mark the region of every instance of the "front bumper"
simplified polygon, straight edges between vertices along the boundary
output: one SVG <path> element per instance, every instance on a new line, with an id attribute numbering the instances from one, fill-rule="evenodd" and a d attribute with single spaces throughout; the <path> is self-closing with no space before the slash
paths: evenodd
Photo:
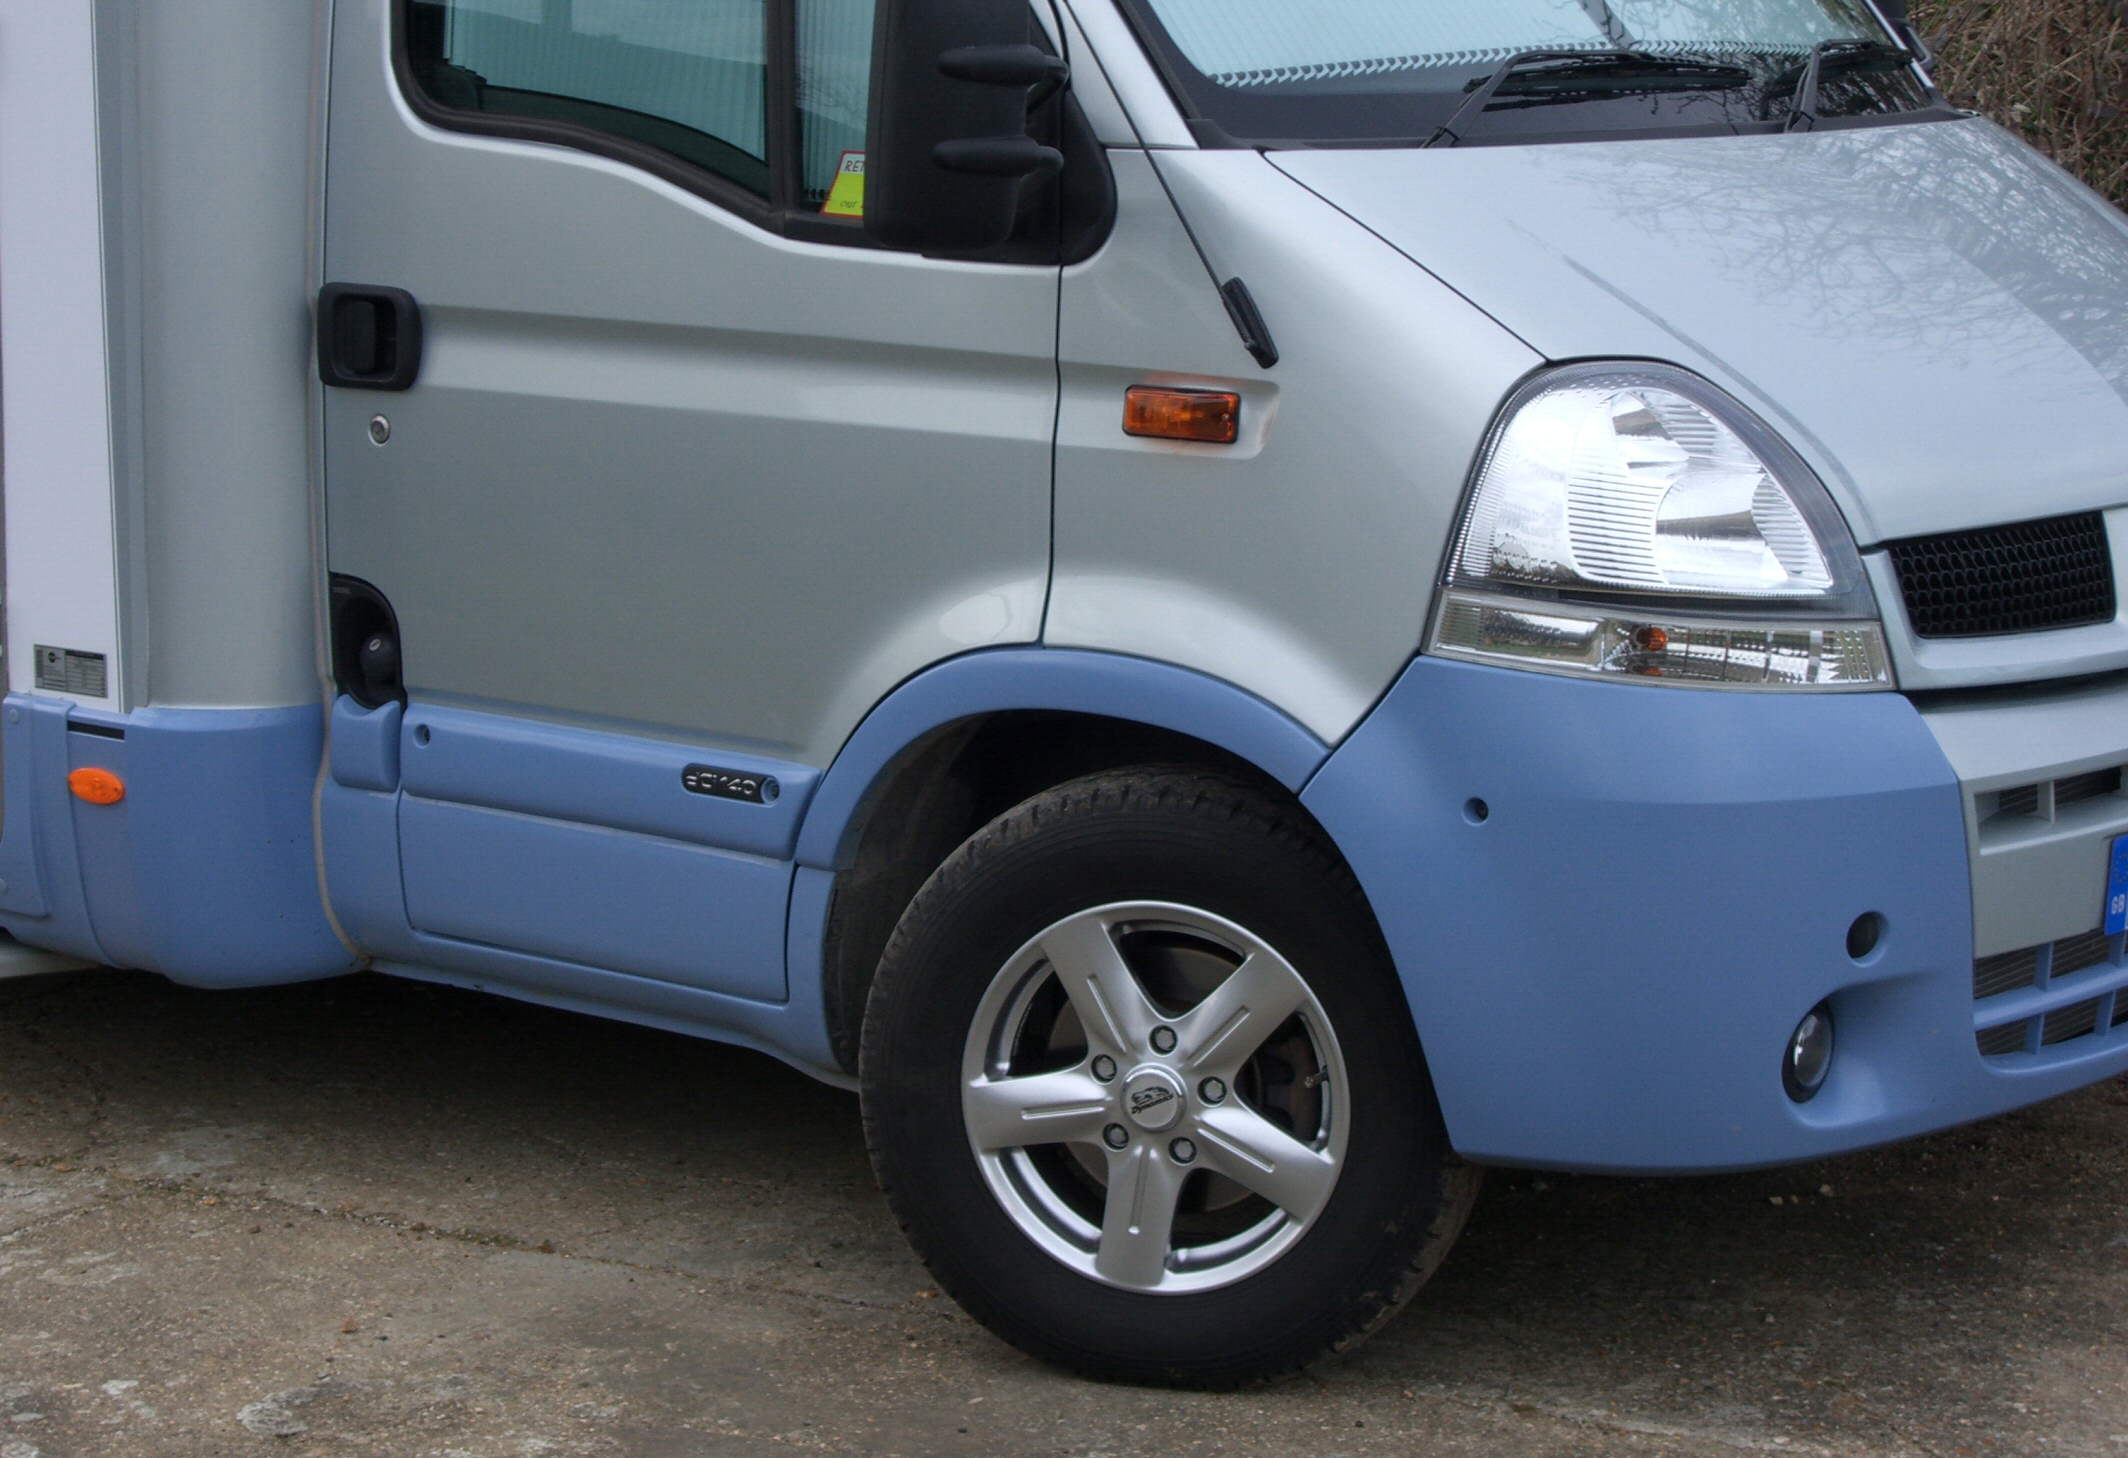
<path id="1" fill-rule="evenodd" d="M 2022 1004 L 1975 1012 L 1975 866 L 1986 882 L 1983 910 L 2033 894 L 1993 889 L 1999 870 L 1978 853 L 1978 791 L 1960 783 L 1955 732 L 1902 696 L 1731 693 L 1573 680 L 1420 658 L 1308 786 L 1303 799 L 1344 851 L 1370 897 L 1403 979 L 1455 1147 L 1474 1160 L 1588 1170 L 1674 1172 L 1743 1168 L 1812 1159 L 1969 1122 L 2128 1071 L 2128 1025 L 2109 1024 L 2121 939 L 2075 997 L 2101 1000 L 2088 1033 L 2042 1049 L 1985 1055 L 1975 1032 L 1990 1017 L 2046 1018 Z M 1822 1001 L 1833 1009 L 1838 1043 L 1829 1079 L 1814 1101 L 1795 1104 L 1781 1084 L 1782 1053 L 1799 1020 Z M 2094 861 L 2080 891 L 2049 894 L 2048 936 L 2063 918 L 2099 923 L 2104 866 Z M 2019 777 L 2015 706 L 1998 704 L 1986 731 L 1995 777 Z M 2087 721 L 2128 763 L 2128 706 Z M 1873 912 L 1886 930 L 1860 960 L 1848 956 L 1848 928 Z M 2068 758 L 2028 741 L 2032 763 L 2081 763 L 2101 751 L 2088 743 Z M 2026 1000 L 2067 997 L 2036 976 Z"/>

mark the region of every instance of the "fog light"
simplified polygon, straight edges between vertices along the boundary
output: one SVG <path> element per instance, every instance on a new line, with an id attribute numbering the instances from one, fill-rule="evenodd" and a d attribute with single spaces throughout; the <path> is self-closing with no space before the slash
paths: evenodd
<path id="1" fill-rule="evenodd" d="M 1826 1080 L 1833 1052 L 1834 1038 L 1833 1023 L 1829 1010 L 1822 1004 L 1802 1019 L 1792 1035 L 1783 1062 L 1783 1082 L 1789 1097 L 1798 1103 L 1807 1102 L 1817 1094 Z"/>

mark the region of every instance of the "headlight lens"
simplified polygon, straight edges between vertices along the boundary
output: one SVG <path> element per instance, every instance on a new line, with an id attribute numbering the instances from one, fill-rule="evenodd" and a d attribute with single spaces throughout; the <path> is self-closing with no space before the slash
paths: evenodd
<path id="1" fill-rule="evenodd" d="M 1686 372 L 1653 365 L 1574 366 L 1539 378 L 1509 402 L 1482 458 L 1451 557 L 1431 647 L 1448 656 L 1555 671 L 1615 675 L 1661 683 L 1748 688 L 1870 689 L 1891 683 L 1882 632 L 1851 536 L 1822 486 L 1791 449 L 1735 402 Z"/>

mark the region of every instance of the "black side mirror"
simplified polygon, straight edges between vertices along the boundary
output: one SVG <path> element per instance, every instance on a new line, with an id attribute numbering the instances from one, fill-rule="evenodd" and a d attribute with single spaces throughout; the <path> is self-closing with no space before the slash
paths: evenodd
<path id="1" fill-rule="evenodd" d="M 869 235 L 890 247 L 944 253 L 978 252 L 1002 244 L 1011 236 L 1029 183 L 1052 178 L 1064 165 L 1061 152 L 1037 142 L 1029 132 L 1029 111 L 1069 79 L 1065 62 L 1041 48 L 1035 18 L 1026 0 L 879 0 L 875 22 L 864 225 Z"/>

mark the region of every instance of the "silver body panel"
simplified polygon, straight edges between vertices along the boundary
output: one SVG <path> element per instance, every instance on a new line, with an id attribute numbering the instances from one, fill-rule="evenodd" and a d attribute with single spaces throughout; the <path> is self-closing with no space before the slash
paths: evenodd
<path id="1" fill-rule="evenodd" d="M 384 0 L 345 0 L 338 6 L 326 268 L 333 279 L 406 288 L 422 303 L 427 340 L 422 378 L 404 395 L 330 389 L 325 402 L 330 566 L 380 587 L 398 613 L 409 691 L 568 720 L 606 720 L 825 765 L 870 707 L 914 670 L 955 653 L 1038 637 L 1048 568 L 1057 269 L 971 265 L 781 239 L 633 168 L 569 149 L 440 131 L 411 115 L 390 73 Z M 372 445 L 365 426 L 379 412 L 392 421 L 389 445 Z"/>
<path id="2" fill-rule="evenodd" d="M 113 374 L 128 666 L 134 701 L 166 707 L 288 706 L 318 701 L 310 406 L 314 375 L 309 305 L 316 248 L 314 99 L 324 41 L 324 5 L 291 2 L 263 8 L 246 0 L 190 0 L 182 6 L 107 3 L 98 6 L 106 127 L 133 144 L 105 151 L 113 207 L 105 254 L 111 273 Z"/>
<path id="3" fill-rule="evenodd" d="M 1087 36 L 1077 16 L 1068 6 L 1053 13 L 1044 6 L 1036 10 L 1052 33 L 1062 55 L 1072 67 L 1071 90 L 1095 136 L 1104 146 L 1137 146 L 1135 132 L 1120 99 L 1107 78 L 1102 57 Z"/>
<path id="4" fill-rule="evenodd" d="M 1184 120 L 1126 20 L 1110 0 L 1062 0 L 1091 47 L 1101 67 L 1104 82 L 1127 119 L 1128 131 L 1118 130 L 1095 119 L 1101 142 L 1114 146 L 1194 149 L 1196 144 Z"/>
<path id="5" fill-rule="evenodd" d="M 1417 649 L 1466 472 L 1499 399 L 1539 360 L 1491 321 L 1248 151 L 1112 153 L 1121 196 L 1119 229 L 1105 251 L 1065 276 L 1055 578 L 1046 643 L 1162 658 L 1241 685 L 1283 709 L 1329 743 L 1343 739 Z M 1130 438 L 1121 431 L 1123 392 L 1139 382 L 1235 390 L 1243 395 L 1243 440 L 1236 449 Z M 1266 373 L 1246 353 L 1153 170 L 1156 161 L 1222 278 L 1242 276 L 1261 302 L 1284 361 Z"/>

